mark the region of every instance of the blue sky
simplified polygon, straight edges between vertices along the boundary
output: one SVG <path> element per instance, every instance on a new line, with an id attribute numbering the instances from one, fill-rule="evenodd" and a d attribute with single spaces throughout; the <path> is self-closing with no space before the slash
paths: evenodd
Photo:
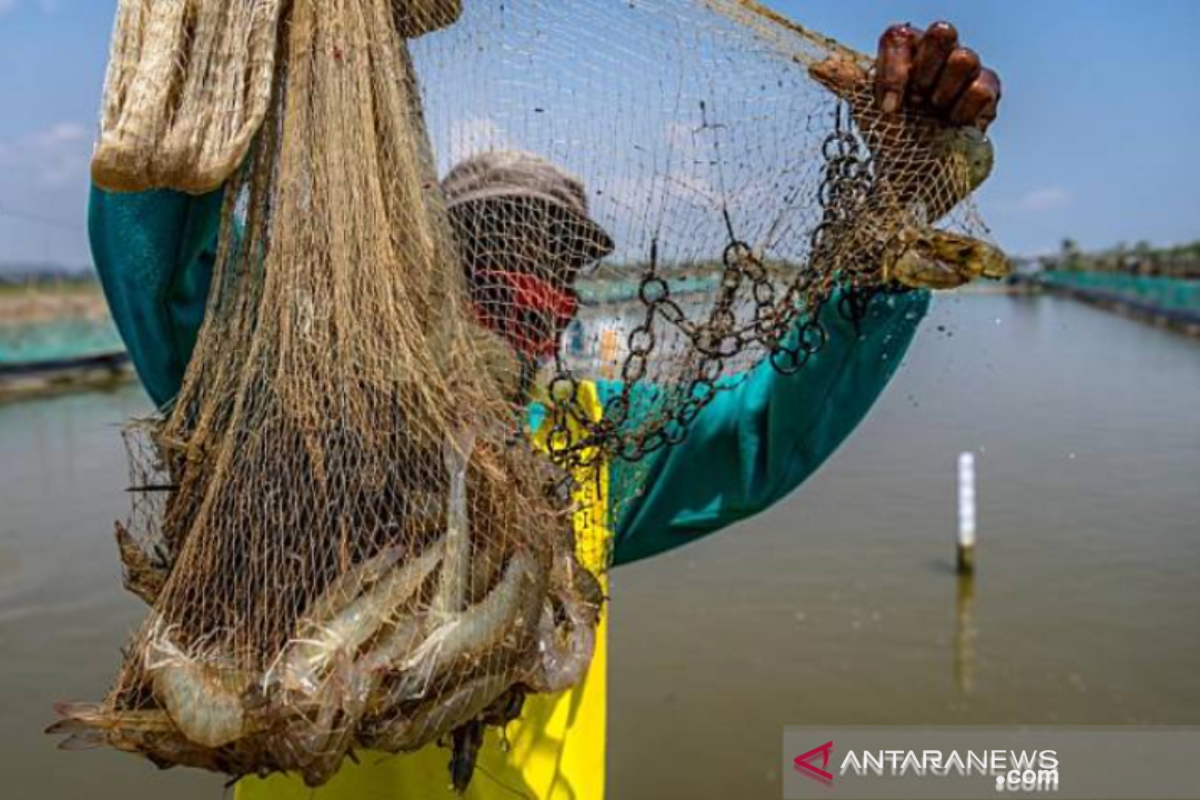
<path id="1" fill-rule="evenodd" d="M 1090 248 L 1143 239 L 1162 244 L 1200 239 L 1200 7 L 1196 0 L 888 0 L 767 0 L 777 9 L 853 46 L 868 50 L 887 23 L 904 20 L 920 24 L 943 17 L 957 23 L 965 39 L 1003 74 L 1006 99 L 994 134 L 1000 158 L 997 172 L 981 194 L 981 206 L 999 241 L 1012 252 L 1031 253 L 1053 248 L 1063 236 L 1072 236 Z M 0 262 L 22 260 L 88 263 L 84 220 L 87 191 L 87 164 L 103 78 L 114 2 L 110 0 L 0 0 Z"/>

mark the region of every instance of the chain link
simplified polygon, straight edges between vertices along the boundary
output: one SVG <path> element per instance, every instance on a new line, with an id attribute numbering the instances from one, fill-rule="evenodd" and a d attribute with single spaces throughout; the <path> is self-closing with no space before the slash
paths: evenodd
<path id="1" fill-rule="evenodd" d="M 728 384 L 720 381 L 730 360 L 749 348 L 762 348 L 775 371 L 790 375 L 802 371 L 830 342 L 822 315 L 836 288 L 842 291 L 835 310 L 859 331 L 877 288 L 871 283 L 871 266 L 877 255 L 866 251 L 849 264 L 840 263 L 857 219 L 871 196 L 874 169 L 869 152 L 853 129 L 848 107 L 838 106 L 833 130 L 822 144 L 823 176 L 817 192 L 822 217 L 808 239 L 808 264 L 781 294 L 767 266 L 749 243 L 738 237 L 730 214 L 723 213 L 729 241 L 722 255 L 722 271 L 712 308 L 705 321 L 692 321 L 672 296 L 672 285 L 658 273 L 658 239 L 651 242 L 649 266 L 638 287 L 638 299 L 646 312 L 627 337 L 628 352 L 621 366 L 622 390 L 607 400 L 603 419 L 595 422 L 584 414 L 579 402 L 579 383 L 561 361 L 551 387 L 550 454 L 563 466 L 573 468 L 598 464 L 600 459 L 616 457 L 633 462 L 684 440 L 698 415 Z M 634 391 L 645 386 L 659 341 L 659 320 L 686 335 L 692 349 L 685 389 L 665 402 L 659 416 L 632 422 L 639 404 L 648 402 Z M 739 325 L 739 298 L 748 298 L 753 308 L 752 320 Z"/>

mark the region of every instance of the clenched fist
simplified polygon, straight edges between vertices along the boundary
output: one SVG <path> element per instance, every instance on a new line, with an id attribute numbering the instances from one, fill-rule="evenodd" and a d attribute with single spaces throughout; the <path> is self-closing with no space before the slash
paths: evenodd
<path id="1" fill-rule="evenodd" d="M 875 71 L 875 95 L 881 110 L 887 114 L 898 113 L 904 106 L 919 109 L 954 126 L 973 126 L 985 131 L 996 117 L 1001 95 L 1001 84 L 998 74 L 984 66 L 975 52 L 961 45 L 956 28 L 948 22 L 937 22 L 924 31 L 907 24 L 892 25 L 881 37 Z"/>

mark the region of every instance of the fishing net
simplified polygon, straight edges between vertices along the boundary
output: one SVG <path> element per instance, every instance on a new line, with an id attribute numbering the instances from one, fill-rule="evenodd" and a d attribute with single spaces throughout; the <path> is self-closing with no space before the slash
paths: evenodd
<path id="1" fill-rule="evenodd" d="M 263 121 L 270 99 L 275 60 L 277 29 L 282 0 L 155 1 L 119 2 L 101 117 L 101 131 L 91 168 L 97 182 L 115 190 L 132 191 L 168 186 L 191 192 L 211 191 L 221 185 L 240 164 Z"/>
<path id="2" fill-rule="evenodd" d="M 354 749 L 411 752 L 472 725 L 507 723 L 526 693 L 567 689 L 587 671 L 609 545 L 572 530 L 583 486 L 613 457 L 636 461 L 680 441 L 707 403 L 758 367 L 795 374 L 826 344 L 822 312 L 861 314 L 874 295 L 1003 272 L 1000 254 L 971 235 L 982 230 L 965 200 L 990 166 L 979 142 L 913 114 L 885 118 L 874 111 L 867 59 L 746 1 L 617 1 L 294 0 L 290 3 L 121 1 L 94 178 L 110 188 L 226 189 L 220 245 L 204 326 L 181 392 L 163 418 L 130 426 L 135 516 L 117 529 L 128 586 L 152 606 L 146 622 L 128 645 L 115 688 L 101 706 L 68 708 L 55 730 L 77 745 L 108 744 L 168 765 L 185 764 L 240 775 L 292 770 L 321 785 Z M 601 386 L 602 415 L 583 402 Z"/>
<path id="3" fill-rule="evenodd" d="M 538 382 L 550 411 L 554 456 L 572 463 L 622 458 L 633 462 L 680 441 L 703 406 L 766 360 L 783 373 L 797 373 L 826 343 L 822 309 L 862 316 L 872 295 L 916 287 L 952 288 L 971 278 L 1004 274 L 1004 257 L 976 237 L 987 231 L 966 198 L 991 170 L 991 151 L 976 131 L 951 131 L 916 112 L 886 117 L 875 107 L 869 60 L 754 3 L 735 0 L 657 0 L 634 3 L 475 3 L 453 27 L 413 44 L 431 136 L 441 175 L 489 150 L 533 153 L 572 173 L 587 190 L 591 218 L 613 238 L 614 248 L 596 268 L 584 257 L 544 270 L 545 278 L 585 303 Z M 556 238 L 540 216 L 492 206 L 471 215 L 466 236 L 503 260 L 522 254 L 529 243 Z M 615 389 L 600 420 L 592 420 L 575 402 L 582 383 L 607 380 Z"/>

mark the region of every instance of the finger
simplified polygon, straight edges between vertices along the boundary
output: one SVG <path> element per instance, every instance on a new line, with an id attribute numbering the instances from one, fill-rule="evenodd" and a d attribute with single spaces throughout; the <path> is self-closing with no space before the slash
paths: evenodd
<path id="1" fill-rule="evenodd" d="M 993 99 L 984 109 L 975 122 L 976 126 L 982 131 L 986 132 L 987 130 L 997 117 L 998 109 L 1003 94 L 1001 81 L 998 75 L 990 70 L 984 71 L 990 74 L 990 78 L 994 83 Z"/>
<path id="2" fill-rule="evenodd" d="M 931 96 L 951 54 L 958 47 L 958 34 L 954 26 L 946 22 L 938 22 L 929 28 L 921 38 L 915 53 L 914 63 L 910 79 L 910 95 L 913 100 L 919 102 Z"/>
<path id="3" fill-rule="evenodd" d="M 999 97 L 986 107 L 975 122 L 976 127 L 981 131 L 986 133 L 988 129 L 997 117 L 999 101 Z"/>
<path id="4" fill-rule="evenodd" d="M 980 74 L 982 67 L 978 54 L 966 48 L 958 48 L 951 53 L 932 93 L 931 101 L 935 108 L 946 111 L 951 109 L 965 90 Z"/>
<path id="5" fill-rule="evenodd" d="M 906 24 L 898 24 L 889 28 L 880 39 L 876 79 L 876 98 L 883 111 L 888 114 L 894 114 L 900 110 L 907 87 L 919 34 L 914 28 Z"/>
<path id="6" fill-rule="evenodd" d="M 993 115 L 1000 96 L 1000 81 L 996 73 L 989 69 L 983 69 L 978 76 L 961 94 L 952 109 L 949 118 L 951 123 L 962 126 L 978 124 L 988 110 L 992 110 Z"/>

